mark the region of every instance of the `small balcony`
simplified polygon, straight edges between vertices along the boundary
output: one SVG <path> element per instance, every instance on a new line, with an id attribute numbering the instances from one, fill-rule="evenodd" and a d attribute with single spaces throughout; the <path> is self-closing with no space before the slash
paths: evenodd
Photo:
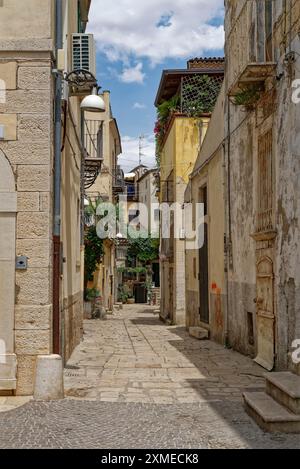
<path id="1" fill-rule="evenodd" d="M 228 58 L 226 70 L 228 83 L 227 90 L 229 96 L 235 96 L 248 89 L 255 89 L 263 93 L 266 80 L 271 77 L 275 77 L 277 64 L 274 60 L 273 43 L 273 38 L 272 11 L 273 7 L 271 3 L 258 2 L 255 0 L 248 0 L 244 5 L 227 37 L 226 46 L 226 53 Z"/>
<path id="2" fill-rule="evenodd" d="M 267 79 L 275 75 L 277 65 L 274 63 L 247 63 L 244 68 L 236 78 L 234 79 L 228 92 L 229 96 L 235 96 L 243 90 L 253 87 L 258 90 L 264 91 L 264 84 Z"/>
<path id="3" fill-rule="evenodd" d="M 124 193 L 125 191 L 125 187 L 124 174 L 120 166 L 116 166 L 118 167 L 113 170 L 113 190 L 114 194 Z"/>
<path id="4" fill-rule="evenodd" d="M 85 120 L 84 149 L 85 150 L 84 171 L 84 185 L 85 189 L 91 188 L 95 182 L 101 171 L 102 166 L 103 162 L 103 125 L 102 121 L 96 120 Z"/>
<path id="5" fill-rule="evenodd" d="M 137 186 L 133 183 L 126 183 L 126 189 L 127 197 L 128 201 L 138 201 L 138 193 L 136 187 Z"/>

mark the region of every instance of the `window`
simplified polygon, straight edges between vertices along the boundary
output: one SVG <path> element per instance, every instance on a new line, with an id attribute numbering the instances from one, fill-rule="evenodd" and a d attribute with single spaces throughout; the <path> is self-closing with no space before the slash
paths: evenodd
<path id="1" fill-rule="evenodd" d="M 273 60 L 273 0 L 266 0 L 265 3 L 265 51 L 266 61 L 268 62 L 272 62 Z"/>
<path id="2" fill-rule="evenodd" d="M 155 209 L 154 212 L 154 220 L 155 222 L 159 222 L 160 220 L 160 209 Z"/>
<path id="3" fill-rule="evenodd" d="M 259 62 L 271 62 L 274 60 L 273 53 L 273 0 L 258 0 L 257 3 L 257 58 Z"/>
<path id="4" fill-rule="evenodd" d="M 204 204 L 204 216 L 208 215 L 208 211 L 207 196 L 207 186 L 205 186 L 200 189 L 200 203 Z"/>
<path id="5" fill-rule="evenodd" d="M 260 137 L 258 143 L 258 200 L 257 207 L 258 205 L 257 216 L 257 231 L 259 232 L 268 231 L 273 229 L 273 183 L 274 185 L 273 176 L 273 146 L 272 142 L 273 138 L 273 133 L 271 128 L 270 130 Z"/>
<path id="6" fill-rule="evenodd" d="M 249 312 L 247 314 L 248 336 L 248 341 L 249 345 L 253 346 L 255 344 L 254 337 L 254 324 L 253 313 Z"/>
<path id="7" fill-rule="evenodd" d="M 130 224 L 135 218 L 139 217 L 140 212 L 137 210 L 129 210 L 129 213 L 128 218 Z"/>

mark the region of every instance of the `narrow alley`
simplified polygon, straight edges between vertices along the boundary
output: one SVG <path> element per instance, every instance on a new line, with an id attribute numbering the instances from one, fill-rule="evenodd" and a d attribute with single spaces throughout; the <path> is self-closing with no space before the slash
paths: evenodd
<path id="1" fill-rule="evenodd" d="M 31 401 L 24 406 L 6 413 L 0 413 L 0 423 L 7 431 L 0 433 L 0 448 L 181 448 L 297 448 L 299 444 L 299 435 L 267 434 L 261 431 L 243 410 L 242 393 L 245 389 L 260 390 L 264 387 L 263 370 L 250 359 L 210 341 L 198 341 L 188 336 L 184 328 L 164 325 L 154 313 L 154 308 L 137 305 L 126 305 L 123 310 L 118 311 L 104 321 L 99 320 L 85 321 L 84 339 L 74 352 L 65 370 L 66 400 L 47 402 Z"/>
<path id="2" fill-rule="evenodd" d="M 65 391 L 67 396 L 98 400 L 108 402 L 125 402 L 167 404 L 180 403 L 188 404 L 206 402 L 215 402 L 221 399 L 241 402 L 241 393 L 247 388 L 256 389 L 264 388 L 265 384 L 263 377 L 264 370 L 245 356 L 225 349 L 214 342 L 206 341 L 198 341 L 190 337 L 182 327 L 168 327 L 154 315 L 154 309 L 140 305 L 126 305 L 123 309 L 105 321 L 86 321 L 84 340 L 71 357 L 65 375 Z"/>

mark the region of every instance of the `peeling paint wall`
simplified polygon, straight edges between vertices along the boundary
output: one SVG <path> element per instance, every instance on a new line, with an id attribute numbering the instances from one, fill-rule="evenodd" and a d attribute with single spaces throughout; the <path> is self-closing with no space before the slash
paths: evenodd
<path id="1" fill-rule="evenodd" d="M 226 135 L 230 134 L 230 151 L 227 145 L 227 169 L 231 173 L 229 178 L 231 223 L 227 228 L 229 241 L 231 236 L 231 260 L 229 274 L 229 332 L 230 344 L 236 349 L 254 357 L 257 352 L 257 306 L 253 301 L 257 296 L 257 280 L 256 263 L 265 256 L 272 260 L 274 272 L 275 357 L 275 367 L 279 369 L 296 368 L 291 361 L 291 345 L 294 339 L 300 339 L 300 271 L 299 267 L 300 253 L 299 219 L 300 211 L 300 105 L 292 102 L 292 81 L 300 76 L 300 42 L 298 34 L 300 25 L 300 1 L 283 2 L 276 0 L 273 4 L 273 34 L 275 69 L 273 74 L 265 81 L 265 91 L 261 100 L 252 111 L 246 111 L 240 107 L 227 103 L 226 116 Z M 255 1 L 245 2 L 233 0 L 225 2 L 226 10 L 226 46 L 227 60 L 226 91 L 228 92 L 248 62 L 238 62 L 237 49 L 242 48 L 246 50 L 251 42 L 249 23 L 255 16 Z M 258 154 L 258 139 L 269 128 L 273 129 L 273 187 L 274 237 L 269 233 L 264 240 L 261 233 L 257 235 L 256 219 L 259 203 L 258 181 L 259 177 Z M 254 316 L 254 345 L 249 334 L 249 312 Z M 295 51 L 295 59 L 288 63 L 287 53 Z M 234 35 L 239 21 L 243 36 Z M 243 8 L 249 11 L 243 16 Z"/>

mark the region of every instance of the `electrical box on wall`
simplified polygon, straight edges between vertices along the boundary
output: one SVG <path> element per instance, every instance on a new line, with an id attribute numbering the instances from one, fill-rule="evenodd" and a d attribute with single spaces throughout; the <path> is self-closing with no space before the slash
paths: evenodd
<path id="1" fill-rule="evenodd" d="M 5 128 L 3 124 L 2 126 L 0 123 L 0 140 L 4 140 L 4 132 Z"/>
<path id="2" fill-rule="evenodd" d="M 16 270 L 27 270 L 28 266 L 28 258 L 25 256 L 18 256 L 16 260 Z"/>

